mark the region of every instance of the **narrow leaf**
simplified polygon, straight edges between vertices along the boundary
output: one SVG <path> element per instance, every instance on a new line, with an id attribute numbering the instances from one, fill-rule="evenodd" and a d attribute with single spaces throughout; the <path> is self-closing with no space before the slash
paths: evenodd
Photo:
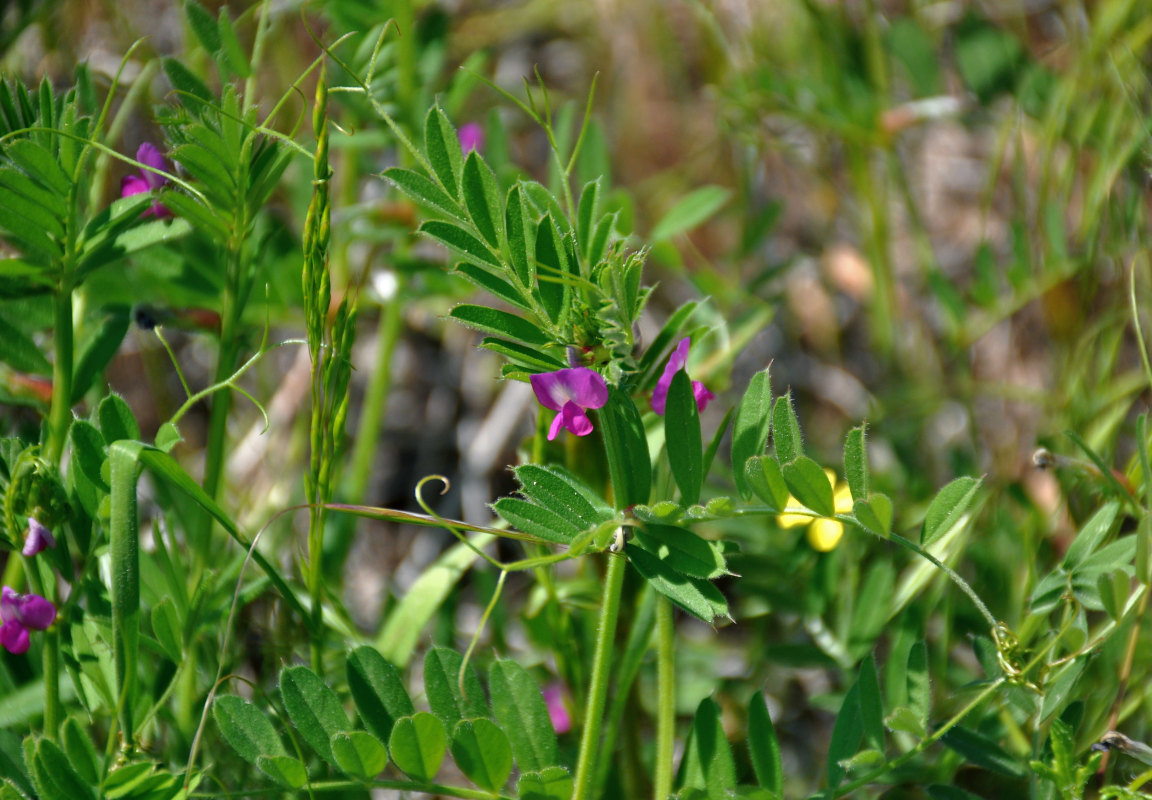
<path id="1" fill-rule="evenodd" d="M 501 263 L 481 240 L 460 226 L 451 223 L 438 220 L 431 220 L 422 224 L 419 231 L 437 240 L 455 252 L 476 263 L 497 269 L 502 269 Z"/>
<path id="2" fill-rule="evenodd" d="M 769 369 L 767 368 L 753 375 L 736 411 L 731 447 L 733 475 L 741 497 L 750 498 L 755 489 L 749 484 L 745 466 L 749 459 L 763 453 L 770 430 L 772 401 Z"/>
<path id="3" fill-rule="evenodd" d="M 670 209 L 653 228 L 650 238 L 653 242 L 664 240 L 686 232 L 698 226 L 718 211 L 727 201 L 731 193 L 728 189 L 714 185 L 700 188 L 686 195 Z"/>
<path id="4" fill-rule="evenodd" d="M 639 412 L 629 394 L 610 385 L 608 403 L 596 413 L 603 428 L 603 436 L 616 507 L 622 509 L 632 505 L 648 502 L 651 486 L 651 458 L 649 454 L 646 432 Z"/>
<path id="5" fill-rule="evenodd" d="M 656 524 L 649 524 L 643 528 L 637 528 L 634 532 L 634 541 L 636 545 L 662 561 L 675 571 L 689 576 L 708 580 L 720 577 L 728 572 L 720 543 L 706 540 L 687 528 Z"/>
<path id="6" fill-rule="evenodd" d="M 463 164 L 463 156 L 456 131 L 444 113 L 436 106 L 428 111 L 425 122 L 425 151 L 434 173 L 443 187 L 453 196 L 460 197 L 460 180 Z"/>
<path id="7" fill-rule="evenodd" d="M 858 675 L 858 692 L 864 736 L 867 746 L 882 753 L 884 749 L 884 733 L 883 712 L 879 678 L 874 656 L 869 654 L 861 663 Z"/>
<path id="8" fill-rule="evenodd" d="M 922 639 L 913 644 L 909 652 L 906 672 L 908 705 L 914 714 L 922 729 L 926 730 L 931 707 L 931 686 L 928 668 L 927 647 Z"/>
<path id="9" fill-rule="evenodd" d="M 681 785 L 688 788 L 698 788 L 706 790 L 709 798 L 724 798 L 736 787 L 736 771 L 735 762 L 721 722 L 720 707 L 713 698 L 707 697 L 700 702 L 695 715 L 689 739 L 686 745 L 684 758 L 680 769 Z"/>
<path id="10" fill-rule="evenodd" d="M 523 287 L 531 287 L 535 280 L 535 234 L 531 218 L 526 207 L 520 187 L 518 183 L 512 187 L 508 194 L 505 213 L 507 242 L 511 264 Z"/>
<path id="11" fill-rule="evenodd" d="M 843 459 L 846 479 L 854 501 L 867 499 L 869 494 L 869 477 L 865 444 L 865 426 L 861 425 L 850 430 L 846 438 Z"/>
<path id="12" fill-rule="evenodd" d="M 434 647 L 425 655 L 424 672 L 425 691 L 432 711 L 444 724 L 446 729 L 452 729 L 461 719 L 483 717 L 488 715 L 487 702 L 479 680 L 471 666 L 465 671 L 462 692 L 460 677 L 463 659 L 459 653 L 445 647 Z"/>
<path id="13" fill-rule="evenodd" d="M 473 150 L 467 157 L 464 163 L 461 188 L 465 205 L 476 228 L 484 239 L 492 248 L 499 249 L 504 235 L 499 189 L 495 176 L 477 152 Z"/>
<path id="14" fill-rule="evenodd" d="M 466 221 L 458 202 L 449 195 L 438 185 L 420 173 L 411 170 L 395 167 L 384 171 L 384 176 L 414 202 L 460 222 Z"/>
<path id="15" fill-rule="evenodd" d="M 726 601 L 718 589 L 709 581 L 687 576 L 671 568 L 666 562 L 651 555 L 644 549 L 633 544 L 627 544 L 626 550 L 629 560 L 645 580 L 657 591 L 667 597 L 684 610 L 710 625 L 718 617 L 728 617 L 728 609 Z"/>
<path id="16" fill-rule="evenodd" d="M 337 733 L 349 730 L 351 726 L 341 703 L 335 693 L 320 677 L 304 666 L 290 666 L 281 671 L 280 686 L 283 701 L 292 722 L 303 738 L 319 755 L 331 764 L 338 767 L 331 746 L 331 738 Z"/>
<path id="17" fill-rule="evenodd" d="M 775 403 L 773 412 L 772 435 L 778 460 L 782 464 L 792 461 L 802 455 L 803 449 L 799 425 L 792 404 L 791 391 L 777 399 Z"/>
<path id="18" fill-rule="evenodd" d="M 921 536 L 921 544 L 928 545 L 947 532 L 957 523 L 967 510 L 979 489 L 981 480 L 966 476 L 956 479 L 941 489 L 928 508 L 923 525 Z"/>
<path id="19" fill-rule="evenodd" d="M 859 682 L 853 684 L 845 696 L 834 724 L 826 764 L 827 785 L 833 789 L 839 785 L 846 771 L 842 763 L 851 758 L 858 750 L 864 735 L 864 724 L 859 699 Z"/>
<path id="20" fill-rule="evenodd" d="M 784 480 L 780 466 L 773 456 L 762 455 L 749 458 L 745 465 L 745 477 L 746 483 L 753 493 L 772 510 L 782 511 L 787 507 L 789 494 L 788 487 Z"/>
<path id="21" fill-rule="evenodd" d="M 527 464 L 514 469 L 516 477 L 521 486 L 521 492 L 532 501 L 570 519 L 578 529 L 585 530 L 612 518 L 612 510 L 603 500 L 595 496 L 591 489 L 581 484 L 572 476 L 556 469 L 534 464 Z"/>
<path id="22" fill-rule="evenodd" d="M 673 475 L 680 490 L 684 505 L 692 505 L 699 502 L 703 476 L 702 438 L 696 400 L 686 370 L 680 370 L 674 375 L 668 391 L 665 420 L 666 447 Z"/>
<path id="23" fill-rule="evenodd" d="M 800 456 L 792 461 L 782 465 L 781 470 L 785 483 L 793 496 L 804 506 L 823 516 L 830 517 L 835 514 L 835 508 L 833 488 L 827 474 L 815 461 L 805 456 Z"/>
<path id="24" fill-rule="evenodd" d="M 493 662 L 489 669 L 489 686 L 495 718 L 508 737 L 517 766 L 522 771 L 536 771 L 555 764 L 557 759 L 557 741 L 543 696 L 538 685 L 517 661 L 501 659 Z"/>
<path id="25" fill-rule="evenodd" d="M 286 751 L 272 723 L 262 711 L 248 701 L 233 695 L 219 695 L 213 702 L 213 715 L 226 741 L 245 760 L 255 765 L 259 756 L 285 755 Z"/>
<path id="26" fill-rule="evenodd" d="M 779 797 L 783 797 L 783 776 L 781 752 L 772 721 L 762 694 L 756 693 L 751 698 L 748 709 L 748 740 L 752 766 L 758 784 Z"/>
<path id="27" fill-rule="evenodd" d="M 230 19 L 225 5 L 220 8 L 217 26 L 220 44 L 220 57 L 228 69 L 235 75 L 241 78 L 248 78 L 252 73 L 250 64 Z"/>
<path id="28" fill-rule="evenodd" d="M 383 742 L 387 742 L 397 718 L 414 714 L 413 705 L 404 687 L 402 676 L 399 669 L 384 658 L 374 647 L 362 646 L 352 651 L 346 662 L 346 671 L 350 691 L 365 726 Z"/>
<path id="29" fill-rule="evenodd" d="M 578 536 L 582 529 L 574 524 L 569 517 L 530 502 L 511 497 L 504 497 L 492 504 L 492 508 L 498 515 L 516 528 L 543 540 L 560 544 L 569 544 Z"/>
<path id="30" fill-rule="evenodd" d="M 453 308 L 449 314 L 450 317 L 467 326 L 484 332 L 517 340 L 532 345 L 545 345 L 549 341 L 547 335 L 536 326 L 519 316 L 497 309 L 482 306 L 463 304 Z"/>

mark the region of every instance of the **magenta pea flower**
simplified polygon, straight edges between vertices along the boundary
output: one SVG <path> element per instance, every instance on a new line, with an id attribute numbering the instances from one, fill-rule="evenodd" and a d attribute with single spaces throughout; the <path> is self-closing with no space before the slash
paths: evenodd
<path id="1" fill-rule="evenodd" d="M 543 689 L 542 692 L 553 728 L 556 733 L 561 735 L 570 731 L 572 726 L 571 717 L 566 704 L 562 686 L 558 683 L 553 683 Z"/>
<path id="2" fill-rule="evenodd" d="M 57 611 L 54 605 L 45 598 L 34 594 L 20 594 L 5 585 L 0 593 L 0 645 L 14 654 L 24 654 L 29 648 L 29 630 L 46 630 L 55 620 Z"/>
<path id="3" fill-rule="evenodd" d="M 608 399 L 608 390 L 604 378 L 592 369 L 585 367 L 560 369 L 554 372 L 530 375 L 530 382 L 539 402 L 546 407 L 558 412 L 549 430 L 548 441 L 554 440 L 563 427 L 578 436 L 586 436 L 594 429 L 586 413 L 587 409 L 598 409 L 604 406 Z"/>
<path id="4" fill-rule="evenodd" d="M 160 189 L 168 182 L 164 176 L 149 170 L 141 170 L 139 174 L 131 174 L 124 177 L 121 183 L 121 197 L 127 197 Z M 148 142 L 143 142 L 136 153 L 136 161 L 158 170 L 168 171 L 169 167 L 166 161 L 155 146 Z M 166 217 L 171 215 L 168 209 L 159 202 L 144 212 L 144 216 Z"/>
<path id="5" fill-rule="evenodd" d="M 21 553 L 27 557 L 32 557 L 48 548 L 56 548 L 55 538 L 49 529 L 33 517 L 28 517 L 28 531 Z"/>
<path id="6" fill-rule="evenodd" d="M 665 414 L 668 391 L 673 378 L 677 372 L 685 368 L 687 361 L 690 344 L 690 337 L 685 337 L 679 343 L 669 358 L 667 365 L 653 392 L 651 405 L 655 413 L 662 416 Z M 709 402 L 716 396 L 704 386 L 701 382 L 693 380 L 691 384 L 694 397 L 699 411 L 703 411 Z"/>
<path id="7" fill-rule="evenodd" d="M 478 123 L 473 122 L 462 125 L 458 131 L 458 139 L 462 149 L 465 154 L 472 150 L 479 151 L 483 149 L 484 139 L 484 133 L 482 128 Z"/>

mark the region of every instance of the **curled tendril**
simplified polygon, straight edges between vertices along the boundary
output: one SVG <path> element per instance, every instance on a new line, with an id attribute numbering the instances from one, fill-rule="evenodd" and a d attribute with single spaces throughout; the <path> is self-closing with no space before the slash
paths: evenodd
<path id="1" fill-rule="evenodd" d="M 1039 686 L 1025 677 L 1025 669 L 1024 665 L 1026 653 L 1015 634 L 1004 622 L 999 622 L 992 628 L 992 635 L 997 651 L 997 661 L 1007 680 L 1010 684 L 1021 686 L 1038 694 L 1042 693 Z"/>

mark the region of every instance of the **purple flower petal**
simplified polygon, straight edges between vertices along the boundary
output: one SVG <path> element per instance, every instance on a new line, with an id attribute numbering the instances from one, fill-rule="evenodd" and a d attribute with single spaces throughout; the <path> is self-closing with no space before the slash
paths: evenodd
<path id="1" fill-rule="evenodd" d="M 42 597 L 34 594 L 29 594 L 21 597 L 19 601 L 19 614 L 20 622 L 28 628 L 36 630 L 45 630 L 56 620 L 57 610 L 53 603 Z"/>
<path id="2" fill-rule="evenodd" d="M 121 182 L 121 197 L 127 197 L 138 194 L 150 192 L 151 188 L 147 181 L 142 176 L 135 174 L 124 176 Z"/>
<path id="3" fill-rule="evenodd" d="M 461 148 L 465 154 L 472 150 L 482 150 L 484 142 L 484 135 L 482 127 L 478 123 L 472 122 L 464 125 L 458 130 L 458 137 Z"/>
<path id="4" fill-rule="evenodd" d="M 25 653 L 29 649 L 30 639 L 28 632 L 19 622 L 11 621 L 0 624 L 0 645 L 12 653 L 17 655 Z"/>
<path id="5" fill-rule="evenodd" d="M 691 339 L 685 336 L 679 343 L 670 356 L 664 371 L 653 392 L 652 401 L 653 412 L 661 416 L 665 414 L 666 408 L 667 394 L 674 375 L 686 366 Z M 694 390 L 699 409 L 704 409 L 700 403 L 700 395 Z"/>
<path id="6" fill-rule="evenodd" d="M 136 155 L 136 160 L 152 169 L 167 171 L 167 163 L 156 147 L 149 142 L 145 142 L 140 145 Z M 148 170 L 142 170 L 142 174 L 149 187 L 153 189 L 159 188 L 167 183 L 167 179 L 161 175 Z"/>
<path id="7" fill-rule="evenodd" d="M 698 411 L 703 411 L 706 407 L 715 397 L 714 393 L 707 389 L 704 384 L 698 381 L 692 381 L 693 394 L 698 406 Z"/>
<path id="8" fill-rule="evenodd" d="M 50 530 L 33 517 L 28 518 L 29 531 L 22 550 L 22 554 L 27 557 L 32 557 L 47 548 L 56 548 L 56 541 Z"/>
<path id="9" fill-rule="evenodd" d="M 0 618 L 5 626 L 11 624 L 38 630 L 44 630 L 54 622 L 57 612 L 55 606 L 45 598 L 34 594 L 23 595 L 16 592 L 6 585 L 0 594 Z"/>
<path id="10" fill-rule="evenodd" d="M 586 436 L 594 429 L 585 411 L 603 407 L 608 399 L 607 385 L 602 376 L 588 367 L 579 367 L 531 375 L 530 381 L 539 402 L 547 408 L 560 412 L 552 422 L 547 439 L 554 440 L 562 428 L 566 428 L 577 436 Z"/>

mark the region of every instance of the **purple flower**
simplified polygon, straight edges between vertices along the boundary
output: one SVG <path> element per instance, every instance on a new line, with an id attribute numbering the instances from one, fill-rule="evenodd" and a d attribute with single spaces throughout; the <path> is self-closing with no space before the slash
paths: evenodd
<path id="1" fill-rule="evenodd" d="M 589 409 L 598 409 L 604 406 L 608 399 L 608 389 L 603 377 L 593 370 L 586 367 L 576 367 L 548 373 L 535 374 L 530 377 L 532 387 L 540 403 L 550 409 L 558 411 L 549 431 L 548 440 L 554 440 L 562 427 L 578 436 L 584 436 L 590 433 L 593 427 L 585 412 Z"/>
<path id="2" fill-rule="evenodd" d="M 653 411 L 662 417 L 665 413 L 668 390 L 673 378 L 677 372 L 685 368 L 690 345 L 690 338 L 684 337 L 680 342 L 669 358 L 667 365 L 653 392 L 652 401 Z M 698 410 L 703 411 L 709 402 L 716 396 L 704 386 L 701 382 L 693 380 L 691 384 L 693 393 L 697 403 Z"/>
<path id="3" fill-rule="evenodd" d="M 28 517 L 28 531 L 22 551 L 23 556 L 32 557 L 47 548 L 56 548 L 55 538 L 49 529 L 33 517 Z"/>
<path id="4" fill-rule="evenodd" d="M 556 733 L 561 735 L 571 730 L 571 717 L 566 706 L 563 688 L 559 683 L 552 683 L 542 691 L 552 726 Z"/>
<path id="5" fill-rule="evenodd" d="M 46 630 L 55 620 L 57 611 L 54 605 L 43 597 L 33 594 L 21 595 L 5 585 L 0 594 L 0 644 L 14 654 L 22 654 L 29 649 L 29 630 Z"/>
<path id="6" fill-rule="evenodd" d="M 479 151 L 483 149 L 484 141 L 484 135 L 482 127 L 478 123 L 473 122 L 462 125 L 458 132 L 458 137 L 460 145 L 465 154 L 472 150 Z"/>
<path id="7" fill-rule="evenodd" d="M 159 189 L 167 183 L 167 178 L 155 172 L 148 170 L 141 170 L 139 174 L 131 174 L 122 178 L 121 189 L 121 196 L 126 197 L 142 193 L 151 192 Z M 168 171 L 168 164 L 155 146 L 148 142 L 143 142 L 136 153 L 136 161 L 158 170 Z M 172 215 L 162 204 L 156 203 L 151 208 L 144 212 L 144 216 L 168 217 Z"/>

